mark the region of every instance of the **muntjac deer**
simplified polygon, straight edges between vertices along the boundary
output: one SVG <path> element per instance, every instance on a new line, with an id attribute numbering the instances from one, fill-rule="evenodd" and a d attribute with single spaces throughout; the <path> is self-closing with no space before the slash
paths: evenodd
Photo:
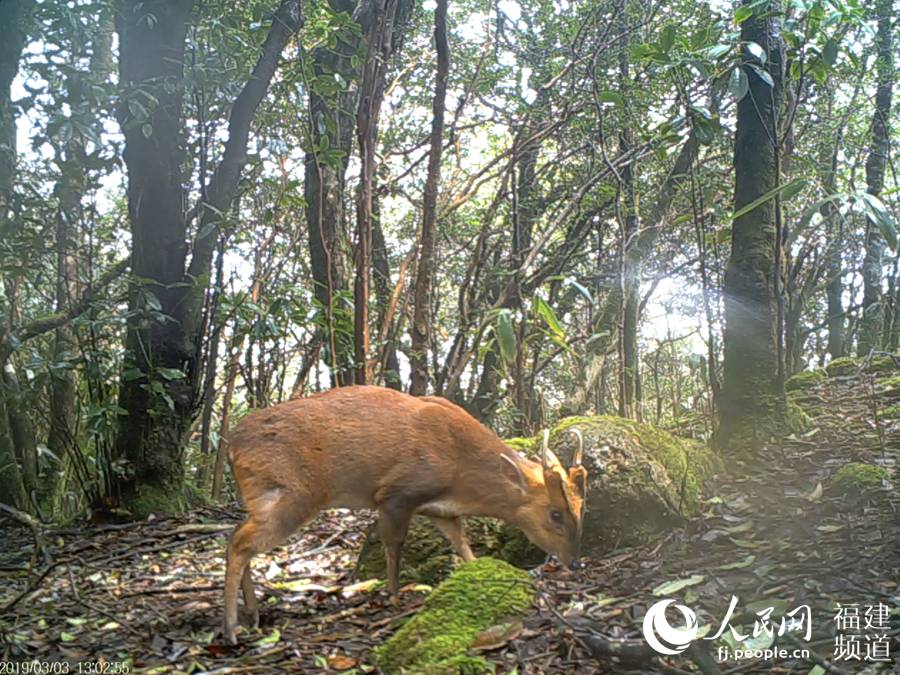
<path id="1" fill-rule="evenodd" d="M 251 558 L 276 546 L 323 509 L 333 507 L 378 509 L 380 534 L 386 550 L 388 589 L 393 595 L 398 591 L 401 548 L 413 513 L 429 516 L 465 562 L 474 559 L 460 518 L 477 515 L 498 517 L 522 529 L 531 541 L 569 566 L 579 558 L 587 472 L 581 465 L 580 437 L 573 467 L 566 471 L 547 446 L 546 431 L 541 464 L 523 458 L 456 404 L 438 397 L 415 397 L 387 388 L 353 385 L 298 399 L 252 413 L 233 431 L 227 443 L 229 461 L 250 516 L 232 534 L 226 558 L 224 638 L 236 642 L 238 585 L 242 587 L 246 608 L 258 623 L 258 611 L 249 565 Z"/>

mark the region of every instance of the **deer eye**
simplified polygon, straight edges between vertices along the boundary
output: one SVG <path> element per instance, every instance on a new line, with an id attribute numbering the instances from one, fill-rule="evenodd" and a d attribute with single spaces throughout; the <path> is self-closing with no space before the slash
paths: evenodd
<path id="1" fill-rule="evenodd" d="M 551 511 L 550 516 L 552 521 L 557 524 L 563 524 L 563 515 L 561 511 L 555 511 Z"/>

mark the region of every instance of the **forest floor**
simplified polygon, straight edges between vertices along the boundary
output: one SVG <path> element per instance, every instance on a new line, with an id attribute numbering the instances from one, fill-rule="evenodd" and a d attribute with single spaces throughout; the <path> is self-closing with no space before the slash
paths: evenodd
<path id="1" fill-rule="evenodd" d="M 893 396 L 865 377 L 831 378 L 802 394 L 801 401 L 813 418 L 808 432 L 772 444 L 753 462 L 726 461 L 729 476 L 710 488 L 702 516 L 651 545 L 615 551 L 575 573 L 547 564 L 534 573 L 540 593 L 535 609 L 485 653 L 501 673 L 577 673 L 608 672 L 801 673 L 894 671 L 900 658 L 900 528 L 898 491 L 884 487 L 851 502 L 830 490 L 831 476 L 846 461 L 860 461 L 885 465 L 895 479 L 900 450 L 900 422 L 881 419 L 873 412 L 894 403 Z M 288 544 L 254 561 L 257 593 L 263 592 L 261 629 L 242 635 L 238 646 L 224 645 L 219 632 L 226 537 L 241 513 L 235 509 L 203 508 L 181 519 L 159 519 L 132 525 L 89 526 L 33 532 L 8 519 L 0 521 L 0 660 L 82 663 L 75 672 L 115 673 L 117 665 L 130 658 L 133 672 L 373 672 L 371 649 L 384 641 L 424 602 L 425 590 L 407 587 L 394 604 L 379 584 L 357 582 L 353 575 L 355 559 L 372 516 L 345 512 L 326 512 Z M 743 646 L 788 648 L 788 657 L 720 660 L 719 644 L 698 639 L 687 652 L 667 658 L 654 654 L 641 636 L 642 619 L 649 606 L 669 596 L 693 608 L 713 635 L 724 620 L 732 595 L 738 599 L 730 624 L 751 634 Z M 804 604 L 810 607 L 811 640 L 801 631 L 781 635 L 752 637 L 754 621 L 771 606 L 775 617 Z M 859 649 L 859 661 L 839 659 L 853 641 Z M 886 645 L 889 660 L 879 663 L 864 658 L 878 656 Z M 810 655 L 795 659 L 793 648 L 807 648 Z M 837 603 L 850 608 L 835 622 Z M 859 612 L 859 629 L 852 624 L 853 607 Z M 889 617 L 878 617 L 877 607 L 886 605 Z"/>

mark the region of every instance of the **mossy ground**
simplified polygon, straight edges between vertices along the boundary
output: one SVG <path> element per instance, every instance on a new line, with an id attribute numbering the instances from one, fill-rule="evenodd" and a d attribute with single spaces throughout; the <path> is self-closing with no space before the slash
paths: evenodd
<path id="1" fill-rule="evenodd" d="M 535 590 L 528 574 L 501 561 L 489 558 L 482 558 L 460 567 L 430 595 L 419 612 L 396 632 L 386 643 L 375 650 L 376 663 L 384 673 L 432 674 L 451 673 L 469 674 L 494 672 L 489 663 L 483 658 L 467 654 L 467 650 L 478 634 L 503 620 L 523 614 L 534 602 Z"/>
<path id="2" fill-rule="evenodd" d="M 836 493 L 848 496 L 860 496 L 872 490 L 880 488 L 889 475 L 885 468 L 871 464 L 852 462 L 841 467 L 832 478 L 832 486 Z"/>
<path id="3" fill-rule="evenodd" d="M 804 371 L 795 374 L 788 379 L 785 384 L 786 391 L 792 391 L 806 389 L 822 382 L 827 378 L 826 370 L 820 369 Z"/>

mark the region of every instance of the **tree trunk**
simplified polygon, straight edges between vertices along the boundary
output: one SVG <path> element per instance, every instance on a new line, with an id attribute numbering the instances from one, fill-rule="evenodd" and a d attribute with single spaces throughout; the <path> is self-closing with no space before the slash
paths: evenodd
<path id="1" fill-rule="evenodd" d="M 246 159 L 246 146 L 254 113 L 265 95 L 287 40 L 300 26 L 300 0 L 282 0 L 252 73 L 237 97 L 229 114 L 228 138 L 200 209 L 200 227 L 188 262 L 183 165 L 183 62 L 186 34 L 194 0 L 126 0 L 118 16 L 121 100 L 118 113 L 125 140 L 124 158 L 128 174 L 128 206 L 132 235 L 132 272 L 135 278 L 129 303 L 130 310 L 120 407 L 129 412 L 121 418 L 116 444 L 118 456 L 129 460 L 129 474 L 120 485 L 121 495 L 138 516 L 150 510 L 179 510 L 184 503 L 182 451 L 199 399 L 204 324 L 202 308 L 222 212 L 230 210 Z M 151 104 L 144 94 L 151 93 L 156 100 Z M 154 15 L 156 22 L 145 21 L 148 13 Z"/>
<path id="2" fill-rule="evenodd" d="M 378 208 L 379 201 L 375 205 L 376 211 L 373 218 L 372 243 L 373 284 L 375 291 L 378 316 L 378 324 L 382 330 L 382 339 L 383 358 L 381 375 L 385 386 L 399 391 L 403 389 L 396 341 L 393 329 L 394 325 L 391 308 L 393 295 L 387 245 L 381 224 Z"/>
<path id="3" fill-rule="evenodd" d="M 356 120 L 361 169 L 356 212 L 357 219 L 356 270 L 354 286 L 354 381 L 358 384 L 366 384 L 371 380 L 368 360 L 369 352 L 369 321 L 368 312 L 374 188 L 376 139 L 380 111 L 383 100 L 388 63 L 394 47 L 394 24 L 398 0 L 373 0 L 372 5 L 374 12 L 371 29 L 367 36 L 367 54 L 364 66 Z"/>
<path id="4" fill-rule="evenodd" d="M 637 370 L 637 329 L 640 298 L 640 258 L 631 254 L 631 249 L 636 245 L 640 225 L 634 183 L 634 166 L 630 161 L 621 171 L 620 197 L 621 229 L 621 260 L 619 285 L 623 300 L 619 321 L 620 333 L 619 414 L 624 417 L 636 417 L 635 401 Z M 619 91 L 625 101 L 628 97 L 629 76 L 629 32 L 627 23 L 625 1 L 621 0 L 616 14 L 621 37 L 618 57 L 619 75 Z M 632 146 L 631 121 L 626 104 L 622 122 L 623 127 L 619 134 L 619 156 L 626 156 Z"/>
<path id="5" fill-rule="evenodd" d="M 3 36 L 0 40 L 0 239 L 4 238 L 9 230 L 14 209 L 14 186 L 17 162 L 16 111 L 12 101 L 11 85 L 17 74 L 22 51 L 26 42 L 28 25 L 36 3 L 32 0 L 2 0 L 0 4 L 0 24 L 3 28 Z M 10 422 L 16 417 L 14 394 L 7 386 L 4 377 L 0 377 L 0 502 L 12 505 L 24 510 L 31 510 L 25 487 Z M 9 322 L 12 318 L 10 308 L 0 307 L 0 321 Z M 5 342 L 10 325 L 0 325 L 0 340 Z M 0 359 L 0 370 L 6 365 L 7 356 Z"/>
<path id="6" fill-rule="evenodd" d="M 128 174 L 128 210 L 132 233 L 132 272 L 136 280 L 132 285 L 129 306 L 133 318 L 129 321 L 120 405 L 128 413 L 122 417 L 116 442 L 118 455 L 129 461 L 129 478 L 120 487 L 126 504 L 134 503 L 143 491 L 160 490 L 160 501 L 169 496 L 175 506 L 181 502 L 183 471 L 181 449 L 193 412 L 194 399 L 189 377 L 195 369 L 193 348 L 175 318 L 182 295 L 179 286 L 184 278 L 187 253 L 184 180 L 181 167 L 185 156 L 182 144 L 182 95 L 184 43 L 193 0 L 139 2 L 133 0 L 123 3 L 118 20 L 122 96 L 119 108 L 120 125 L 125 136 L 124 158 Z M 140 111 L 137 90 L 149 91 L 159 102 L 145 117 Z M 147 13 L 155 15 L 156 23 L 144 20 Z M 175 85 L 162 87 L 163 80 Z"/>
<path id="7" fill-rule="evenodd" d="M 735 220 L 732 225 L 732 251 L 727 265 L 724 286 L 725 315 L 724 354 L 724 379 L 721 396 L 719 442 L 726 445 L 739 437 L 755 443 L 772 431 L 772 421 L 777 425 L 783 421 L 785 409 L 784 391 L 779 391 L 779 341 L 777 337 L 777 309 L 775 267 L 777 200 L 770 199 Z M 738 210 L 777 187 L 779 179 L 777 152 L 778 116 L 782 95 L 783 44 L 780 33 L 777 3 L 763 8 L 752 0 L 744 0 L 743 6 L 753 8 L 754 14 L 741 24 L 741 39 L 745 44 L 754 42 L 763 47 L 768 56 L 764 65 L 745 48 L 743 67 L 750 83 L 749 92 L 738 104 L 734 157 L 735 177 L 734 210 Z M 770 87 L 751 66 L 766 69 L 773 83 Z"/>
<path id="8" fill-rule="evenodd" d="M 441 175 L 445 103 L 449 70 L 449 48 L 447 36 L 447 20 L 448 0 L 437 0 L 434 23 L 434 33 L 437 58 L 437 67 L 427 176 L 424 189 L 422 229 L 416 275 L 414 301 L 414 314 L 410 332 L 412 344 L 410 357 L 411 367 L 411 378 L 410 393 L 419 396 L 427 394 L 428 383 L 428 351 L 430 344 L 431 326 L 433 260 L 435 240 L 437 199 Z"/>
<path id="9" fill-rule="evenodd" d="M 27 36 L 27 26 L 36 3 L 32 0 L 3 0 L 0 4 L 0 26 L 3 26 L 3 37 L 0 41 L 0 239 L 5 235 L 13 200 L 12 192 L 16 173 L 16 111 L 12 104 L 11 85 L 18 71 L 20 58 Z"/>
<path id="10" fill-rule="evenodd" d="M 827 350 L 832 359 L 845 356 L 843 293 L 843 269 L 842 261 L 843 239 L 843 225 L 836 206 L 831 201 L 824 203 L 820 211 L 825 223 L 827 240 L 825 261 L 827 316 Z M 823 179 L 823 185 L 826 195 L 834 194 L 838 188 L 836 180 L 838 157 L 843 138 L 843 124 L 836 138 L 833 150 L 828 158 Z"/>
<path id="11" fill-rule="evenodd" d="M 321 329 L 325 361 L 331 366 L 332 384 L 338 386 L 353 384 L 352 356 L 353 343 L 345 322 L 334 313 L 341 308 L 334 298 L 349 287 L 347 265 L 339 242 L 345 229 L 344 198 L 347 168 L 353 143 L 354 119 L 353 111 L 356 107 L 358 91 L 354 89 L 339 93 L 333 101 L 310 88 L 309 104 L 311 148 L 306 152 L 304 167 L 304 191 L 309 239 L 310 261 L 316 300 L 326 318 Z M 338 32 L 336 48 L 320 47 L 313 54 L 313 74 L 317 77 L 331 77 L 338 74 L 348 83 L 359 79 L 359 68 L 352 65 L 352 57 L 358 53 L 362 42 L 361 36 L 355 31 L 345 29 Z M 329 0 L 333 12 L 354 12 L 354 5 L 351 0 Z M 341 152 L 340 157 L 327 161 L 321 150 L 323 146 Z M 363 34 L 368 31 L 369 13 L 361 17 L 357 11 L 356 17 L 362 25 Z"/>
<path id="12" fill-rule="evenodd" d="M 875 6 L 878 28 L 876 40 L 877 50 L 877 84 L 870 150 L 866 163 L 867 192 L 877 198 L 884 188 L 884 177 L 890 142 L 890 114 L 893 78 L 893 42 L 892 24 L 894 17 L 892 0 L 878 0 Z M 865 256 L 862 271 L 864 287 L 863 292 L 863 314 L 859 326 L 858 355 L 866 355 L 873 349 L 878 349 L 881 343 L 884 320 L 882 302 L 882 266 L 885 242 L 878 225 L 872 218 L 867 218 L 866 229 Z"/>

